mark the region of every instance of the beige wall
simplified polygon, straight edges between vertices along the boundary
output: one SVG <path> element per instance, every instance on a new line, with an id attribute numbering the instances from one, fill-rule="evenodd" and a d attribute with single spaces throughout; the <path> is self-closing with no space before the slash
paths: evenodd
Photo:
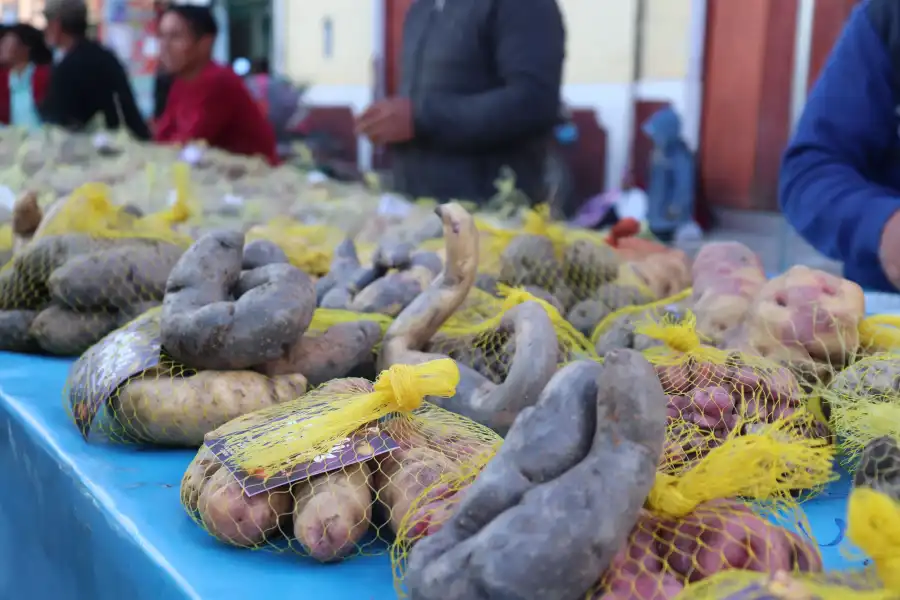
<path id="1" fill-rule="evenodd" d="M 633 70 L 638 0 L 559 0 L 565 17 L 568 37 L 567 60 L 564 82 L 569 85 L 602 84 L 625 84 L 630 82 Z M 692 0 L 645 0 L 642 65 L 641 70 L 643 80 L 663 80 L 680 79 L 686 76 L 690 43 L 689 34 Z"/>
<path id="2" fill-rule="evenodd" d="M 688 62 L 689 58 L 692 0 L 646 0 L 643 52 L 641 68 L 642 80 L 661 80 L 684 79 L 688 74 Z"/>
<path id="3" fill-rule="evenodd" d="M 318 86 L 372 86 L 373 78 L 372 64 L 374 23 L 370 2 L 363 0 L 287 0 L 286 4 L 285 35 L 285 70 L 291 78 Z M 326 18 L 330 18 L 332 23 L 332 55 L 328 58 L 324 53 L 324 23 Z"/>

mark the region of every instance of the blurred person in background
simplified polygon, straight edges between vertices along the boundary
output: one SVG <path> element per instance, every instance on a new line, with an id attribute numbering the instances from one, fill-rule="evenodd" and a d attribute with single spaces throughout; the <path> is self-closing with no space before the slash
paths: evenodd
<path id="1" fill-rule="evenodd" d="M 44 122 L 76 131 L 83 131 L 92 125 L 95 116 L 102 113 L 107 129 L 118 129 L 120 125 L 120 110 L 125 124 L 134 136 L 143 140 L 150 139 L 150 132 L 137 106 L 128 76 L 124 67 L 112 51 L 86 37 L 88 26 L 88 10 L 83 0 L 46 0 L 44 13 L 47 23 L 44 39 L 61 55 L 53 69 L 47 96 L 39 109 Z"/>
<path id="2" fill-rule="evenodd" d="M 807 241 L 830 258 L 843 261 L 844 275 L 867 289 L 897 292 L 900 287 L 900 77 L 900 3 L 895 0 L 864 0 L 855 7 L 810 94 L 792 139 L 783 157 L 780 178 L 780 202 L 786 218 Z"/>
<path id="3" fill-rule="evenodd" d="M 164 12 L 160 25 L 160 59 L 163 69 L 174 77 L 164 111 L 156 124 L 154 140 L 165 143 L 185 143 L 202 140 L 211 146 L 237 154 L 260 155 L 273 163 L 277 162 L 275 133 L 241 78 L 230 68 L 215 63 L 212 59 L 212 50 L 218 31 L 214 15 L 208 7 L 189 5 L 172 5 Z"/>
<path id="4" fill-rule="evenodd" d="M 32 26 L 25 24 L 17 24 L 8 28 L 0 40 L 0 60 L 8 71 L 5 77 L 0 78 L 0 94 L 4 99 L 0 107 L 0 122 L 33 130 L 40 128 L 42 123 L 38 107 L 44 99 L 49 87 L 52 58 L 52 52 L 44 41 L 42 32 Z"/>
<path id="5" fill-rule="evenodd" d="M 399 95 L 375 102 L 357 119 L 357 131 L 376 144 L 387 144 L 392 155 L 393 183 L 395 190 L 413 197 L 431 197 L 442 201 L 458 199 L 484 203 L 496 193 L 494 182 L 505 166 L 515 174 L 517 187 L 535 203 L 546 201 L 544 169 L 554 130 L 560 119 L 560 91 L 566 39 L 562 16 L 556 0 L 420 0 L 411 4 L 404 23 Z"/>
<path id="6" fill-rule="evenodd" d="M 164 112 L 166 103 L 171 87 L 174 78 L 165 70 L 160 62 L 157 68 L 154 78 L 153 93 L 154 103 L 153 116 L 154 120 L 159 119 Z M 157 41 L 159 34 L 159 30 L 162 17 L 169 5 L 169 1 L 155 0 L 153 6 L 156 18 L 155 18 Z"/>

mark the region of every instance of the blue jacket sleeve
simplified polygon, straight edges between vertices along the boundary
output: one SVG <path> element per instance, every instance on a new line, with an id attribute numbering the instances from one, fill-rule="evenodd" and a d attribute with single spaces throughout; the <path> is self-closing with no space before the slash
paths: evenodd
<path id="1" fill-rule="evenodd" d="M 878 264 L 878 251 L 882 229 L 890 216 L 900 208 L 900 192 L 883 187 L 871 179 L 883 163 L 897 136 L 897 128 L 891 62 L 885 44 L 879 36 L 868 13 L 871 2 L 864 2 L 854 10 L 810 95 L 794 136 L 783 157 L 780 176 L 780 203 L 786 218 L 804 238 L 818 250 L 834 259 L 860 264 Z"/>

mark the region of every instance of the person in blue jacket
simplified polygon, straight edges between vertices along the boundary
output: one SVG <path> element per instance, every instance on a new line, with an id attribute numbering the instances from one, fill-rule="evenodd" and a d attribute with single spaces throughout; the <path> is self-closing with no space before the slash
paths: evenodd
<path id="1" fill-rule="evenodd" d="M 783 158 L 780 177 L 780 202 L 786 218 L 806 240 L 821 252 L 834 259 L 844 261 L 844 275 L 867 289 L 893 291 L 900 289 L 900 0 L 864 0 L 853 11 L 817 82 L 811 92 L 795 133 Z"/>

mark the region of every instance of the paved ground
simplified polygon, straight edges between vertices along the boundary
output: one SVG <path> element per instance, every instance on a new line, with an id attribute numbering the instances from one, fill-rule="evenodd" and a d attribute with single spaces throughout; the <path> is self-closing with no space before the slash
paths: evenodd
<path id="1" fill-rule="evenodd" d="M 799 237 L 787 224 L 781 214 L 737 211 L 717 211 L 717 226 L 706 237 L 704 241 L 717 240 L 733 240 L 742 242 L 755 251 L 761 258 L 768 273 L 775 273 L 783 271 L 791 265 L 801 264 L 839 274 L 841 270 L 841 265 L 820 254 Z M 678 245 L 688 253 L 694 253 L 702 242 L 693 242 Z"/>

